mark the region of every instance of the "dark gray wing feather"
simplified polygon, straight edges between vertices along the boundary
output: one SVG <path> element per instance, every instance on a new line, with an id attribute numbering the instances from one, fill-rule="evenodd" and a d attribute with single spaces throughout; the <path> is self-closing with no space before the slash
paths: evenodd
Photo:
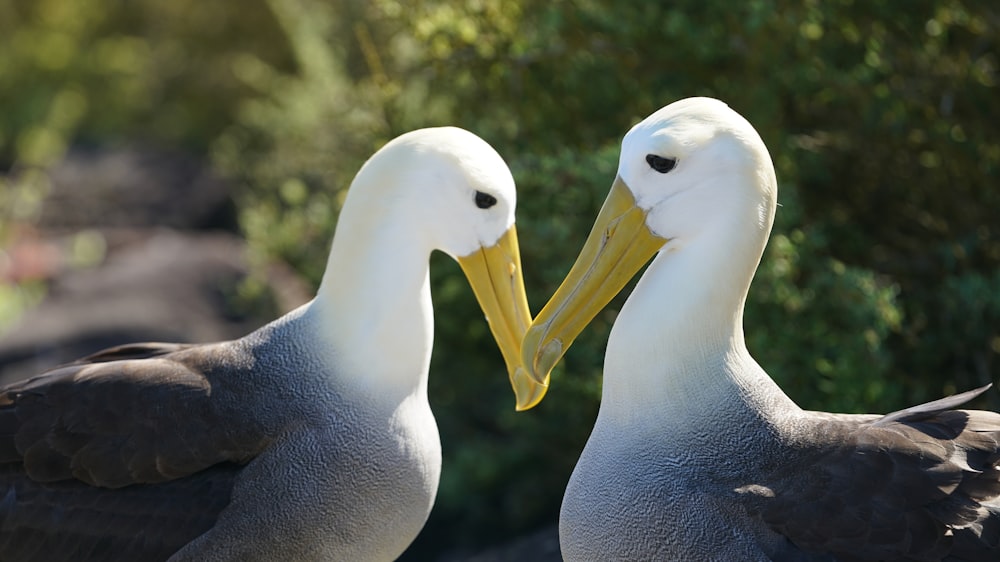
<path id="1" fill-rule="evenodd" d="M 0 561 L 163 560 L 214 525 L 221 511 L 229 504 L 233 483 L 243 463 L 257 455 L 269 442 L 268 433 L 247 411 L 243 397 L 245 360 L 236 344 L 186 345 L 153 343 L 110 348 L 37 377 L 0 389 Z"/>
<path id="2" fill-rule="evenodd" d="M 95 486 L 114 488 L 140 483 L 156 483 L 184 477 L 222 462 L 244 463 L 255 456 L 270 442 L 266 430 L 258 424 L 239 398 L 242 375 L 238 353 L 231 344 L 180 346 L 168 344 L 138 344 L 109 349 L 37 377 L 0 389 L 0 463 L 21 463 L 29 476 L 42 483 L 76 479 Z"/>
<path id="3" fill-rule="evenodd" d="M 37 483 L 14 465 L 0 466 L 3 495 L 0 499 L 0 560 L 7 562 L 157 561 L 164 560 L 213 526 L 219 514 L 229 503 L 234 479 L 241 466 L 229 463 L 224 463 L 185 478 L 159 484 L 134 485 L 112 490 L 94 487 L 73 480 L 51 483 Z"/>
<path id="4" fill-rule="evenodd" d="M 198 344 L 186 344 L 151 342 L 133 343 L 116 346 L 104 349 L 77 360 L 73 364 L 95 363 L 131 359 L 144 359 L 161 356 L 183 350 L 198 347 Z"/>
<path id="5" fill-rule="evenodd" d="M 791 444 L 789 457 L 760 481 L 742 488 L 744 503 L 768 525 L 803 551 L 832 554 L 837 560 L 1000 560 L 1000 413 L 950 409 L 984 392 L 985 388 L 875 418 L 868 416 L 815 416 L 812 423 L 805 423 Z"/>
<path id="6" fill-rule="evenodd" d="M 894 412 L 881 417 L 874 423 L 877 425 L 885 425 L 903 418 L 914 420 L 919 419 L 920 414 L 935 414 L 947 410 L 953 409 L 981 395 L 991 388 L 992 384 L 987 385 L 968 391 Z"/>

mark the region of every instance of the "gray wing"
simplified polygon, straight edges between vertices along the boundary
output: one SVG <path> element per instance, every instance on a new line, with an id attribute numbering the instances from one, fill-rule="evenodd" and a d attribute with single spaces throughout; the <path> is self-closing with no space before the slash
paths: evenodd
<path id="1" fill-rule="evenodd" d="M 94 486 L 116 488 L 133 484 L 162 482 L 187 476 L 222 462 L 244 463 L 258 454 L 269 442 L 266 430 L 256 422 L 240 398 L 242 374 L 240 352 L 232 343 L 205 345 L 139 344 L 113 348 L 23 382 L 0 389 L 0 464 L 11 463 L 21 465 L 29 477 L 41 483 L 75 479 Z"/>
<path id="2" fill-rule="evenodd" d="M 1000 413 L 949 409 L 987 390 L 983 389 L 882 416 L 816 416 L 815 423 L 798 436 L 787 463 L 747 490 L 752 490 L 751 511 L 756 513 L 770 528 L 804 551 L 832 554 L 840 560 L 1000 560 Z"/>
<path id="3" fill-rule="evenodd" d="M 138 344 L 108 349 L 35 378 L 0 389 L 0 560 L 6 562 L 26 560 L 162 560 L 213 526 L 221 511 L 229 504 L 234 481 L 243 465 L 269 444 L 268 432 L 255 420 L 246 395 L 246 358 L 235 343 L 204 345 Z"/>
<path id="4" fill-rule="evenodd" d="M 10 464 L 0 466 L 0 559 L 6 562 L 33 562 L 162 561 L 212 527 L 221 512 L 229 503 L 234 479 L 242 466 L 230 463 L 224 463 L 187 477 L 158 484 L 139 484 L 116 489 L 97 488 L 75 480 L 47 483 L 34 482 L 18 465 Z"/>

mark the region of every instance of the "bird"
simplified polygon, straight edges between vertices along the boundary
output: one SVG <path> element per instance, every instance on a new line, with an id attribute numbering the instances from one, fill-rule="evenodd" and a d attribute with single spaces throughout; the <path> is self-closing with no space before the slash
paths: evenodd
<path id="1" fill-rule="evenodd" d="M 349 188 L 335 230 L 326 269 L 313 300 L 240 339 L 210 344 L 134 343 L 107 349 L 0 390 L 0 560 L 159 560 L 182 561 L 263 560 L 392 560 L 400 555 L 423 527 L 434 502 L 442 463 L 440 437 L 426 393 L 434 327 L 428 261 L 436 249 L 456 259 L 470 283 L 508 367 L 508 375 L 528 407 L 545 393 L 520 367 L 519 343 L 531 320 L 524 289 L 515 220 L 515 184 L 507 164 L 488 143 L 471 132 L 452 126 L 408 131 L 384 145 L 360 169 Z"/>
<path id="2" fill-rule="evenodd" d="M 744 335 L 744 305 L 774 220 L 778 187 L 770 154 L 753 125 L 722 101 L 710 98 L 686 98 L 663 107 L 634 126 L 622 139 L 618 171 L 606 200 L 574 265 L 524 336 L 522 362 L 538 383 L 544 380 L 588 322 L 649 262 L 615 319 L 606 347 L 601 401 L 596 421 L 564 491 L 559 520 L 560 547 L 565 560 L 825 560 L 1000 560 L 1000 413 L 955 408 L 986 391 L 986 387 L 885 415 L 832 413 L 804 410 L 787 396 L 748 352 Z"/>

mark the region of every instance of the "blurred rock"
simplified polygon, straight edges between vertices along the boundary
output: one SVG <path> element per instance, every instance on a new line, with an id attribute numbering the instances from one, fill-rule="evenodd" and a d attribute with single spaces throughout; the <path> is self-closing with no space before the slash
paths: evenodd
<path id="1" fill-rule="evenodd" d="M 106 150 L 73 148 L 63 160 L 48 170 L 52 184 L 37 225 L 41 229 L 49 231 L 102 227 L 148 227 L 163 226 L 186 230 L 219 229 L 238 232 L 236 212 L 226 183 L 195 158 L 182 152 L 131 146 Z"/>
<path id="2" fill-rule="evenodd" d="M 76 359 L 109 346 L 142 341 L 195 342 L 215 341 L 239 337 L 309 299 L 311 295 L 305 284 L 286 268 L 272 266 L 267 284 L 274 289 L 272 298 L 249 309 L 237 305 L 237 289 L 249 272 L 244 241 L 228 233 L 185 233 L 164 229 L 107 231 L 109 254 L 100 266 L 88 269 L 67 270 L 52 280 L 45 301 L 27 313 L 0 339 L 0 384 L 6 384 Z"/>
<path id="3" fill-rule="evenodd" d="M 64 161 L 49 170 L 53 185 L 36 224 L 14 225 L 7 247 L 0 253 L 0 282 L 14 283 L 32 281 L 48 283 L 45 300 L 0 334 L 0 384 L 13 382 L 111 346 L 141 341 L 206 342 L 237 338 L 307 301 L 312 295 L 307 284 L 287 267 L 275 263 L 262 272 L 269 293 L 248 301 L 238 290 L 251 271 L 245 242 L 236 235 L 235 212 L 227 185 L 191 156 L 139 147 L 102 151 L 73 149 Z"/>

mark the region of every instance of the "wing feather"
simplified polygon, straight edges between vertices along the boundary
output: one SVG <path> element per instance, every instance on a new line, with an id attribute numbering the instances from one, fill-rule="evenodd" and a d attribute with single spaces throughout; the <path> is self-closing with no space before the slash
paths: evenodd
<path id="1" fill-rule="evenodd" d="M 748 510 L 804 551 L 831 554 L 845 560 L 1000 560 L 1000 413 L 950 409 L 982 393 L 985 388 L 882 416 L 816 416 L 802 425 L 789 460 L 757 482 L 742 488 Z"/>
<path id="2" fill-rule="evenodd" d="M 198 346 L 165 344 L 136 344 L 109 349 L 45 374 L 0 390 L 0 462 L 23 464 L 28 475 L 41 483 L 75 479 L 97 487 L 116 488 L 132 484 L 162 482 L 187 476 L 221 462 L 245 463 L 269 444 L 268 432 L 232 394 L 241 377 L 239 350 L 225 343 Z"/>
<path id="3" fill-rule="evenodd" d="M 113 490 L 98 488 L 73 480 L 43 484 L 30 478 L 15 465 L 0 466 L 0 484 L 5 492 L 0 499 L 0 551 L 4 562 L 39 561 L 55 562 L 140 560 L 147 561 L 163 560 L 213 526 L 220 513 L 229 503 L 234 480 L 241 467 L 231 463 L 224 463 L 184 478 L 158 484 L 135 485 Z"/>

